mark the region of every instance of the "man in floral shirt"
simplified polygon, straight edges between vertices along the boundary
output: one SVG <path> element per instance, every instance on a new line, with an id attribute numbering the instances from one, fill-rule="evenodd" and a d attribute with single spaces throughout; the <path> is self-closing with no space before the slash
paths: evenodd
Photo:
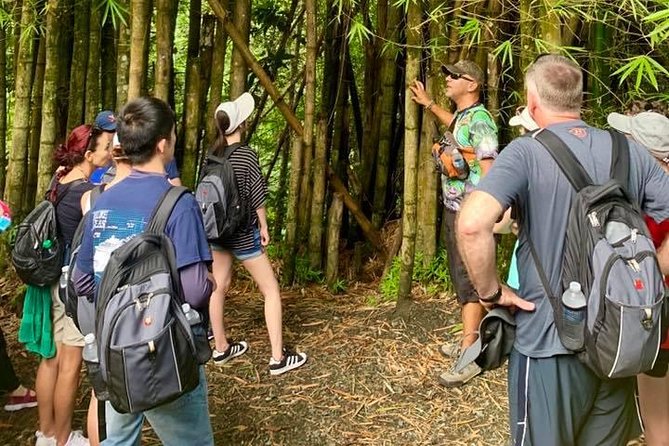
<path id="1" fill-rule="evenodd" d="M 456 296 L 462 307 L 463 330 L 461 342 L 442 346 L 441 350 L 447 357 L 458 357 L 461 351 L 475 342 L 477 338 L 477 330 L 485 312 L 479 301 L 479 297 L 471 283 L 457 247 L 455 235 L 455 218 L 464 197 L 474 189 L 482 177 L 490 168 L 498 150 L 497 128 L 490 114 L 481 103 L 481 89 L 484 84 L 484 75 L 480 67 L 473 62 L 466 60 L 461 60 L 455 64 L 442 66 L 442 70 L 447 77 L 446 95 L 453 101 L 456 107 L 455 114 L 439 106 L 428 96 L 422 83 L 416 80 L 411 87 L 413 101 L 432 113 L 445 125 L 449 127 L 460 147 L 472 149 L 476 155 L 469 163 L 469 175 L 465 180 L 453 179 L 441 174 L 442 193 L 445 210 L 445 238 L 449 261 L 449 272 L 456 291 Z M 450 371 L 440 375 L 439 382 L 448 387 L 459 386 L 470 380 L 482 371 L 474 362 L 459 372 Z"/>

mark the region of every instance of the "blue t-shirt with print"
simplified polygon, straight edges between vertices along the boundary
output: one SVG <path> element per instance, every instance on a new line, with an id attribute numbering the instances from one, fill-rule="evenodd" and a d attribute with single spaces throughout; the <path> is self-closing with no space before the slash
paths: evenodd
<path id="1" fill-rule="evenodd" d="M 94 274 L 98 284 L 113 251 L 143 231 L 148 222 L 157 203 L 170 186 L 166 175 L 133 171 L 128 177 L 100 195 L 91 211 L 87 215 L 85 231 L 78 258 L 78 267 L 84 274 Z M 174 244 L 177 269 L 199 262 L 210 262 L 212 258 L 205 233 L 200 210 L 192 194 L 184 194 L 177 202 L 169 218 L 165 232 Z"/>

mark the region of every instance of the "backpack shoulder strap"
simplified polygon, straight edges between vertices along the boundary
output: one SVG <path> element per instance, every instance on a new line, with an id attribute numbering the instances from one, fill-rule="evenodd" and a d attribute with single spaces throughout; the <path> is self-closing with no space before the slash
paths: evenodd
<path id="1" fill-rule="evenodd" d="M 589 185 L 593 184 L 591 178 L 573 154 L 566 144 L 559 137 L 549 130 L 543 128 L 533 132 L 529 135 L 542 144 L 556 162 L 561 170 L 572 186 L 577 192 Z"/>
<path id="2" fill-rule="evenodd" d="M 612 152 L 610 176 L 613 179 L 617 180 L 622 186 L 624 190 L 627 190 L 629 183 L 629 175 L 630 163 L 629 146 L 627 138 L 621 133 L 613 129 L 608 130 L 612 140 Z"/>
<path id="3" fill-rule="evenodd" d="M 92 209 L 99 196 L 101 195 L 105 188 L 106 184 L 101 184 L 95 187 L 96 188 L 91 189 L 89 197 L 89 209 Z"/>
<path id="4" fill-rule="evenodd" d="M 181 186 L 171 186 L 160 199 L 155 207 L 146 229 L 145 232 L 157 233 L 162 234 L 164 231 L 172 211 L 178 200 L 186 193 L 188 193 L 188 188 Z"/>

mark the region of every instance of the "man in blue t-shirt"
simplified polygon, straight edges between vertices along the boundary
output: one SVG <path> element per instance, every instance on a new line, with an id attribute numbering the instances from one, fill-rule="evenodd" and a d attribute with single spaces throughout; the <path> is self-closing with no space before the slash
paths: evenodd
<path id="1" fill-rule="evenodd" d="M 573 445 L 625 445 L 636 432 L 636 411 L 634 397 L 634 379 L 601 380 L 573 354 L 562 345 L 556 329 L 550 298 L 542 285 L 531 251 L 530 239 L 554 295 L 561 295 L 561 267 L 570 207 L 575 192 L 547 150 L 535 138 L 522 137 L 514 140 L 501 153 L 490 171 L 462 206 L 458 222 L 458 242 L 473 283 L 481 300 L 487 307 L 498 305 L 515 308 L 516 336 L 509 362 L 508 385 L 512 444 L 552 446 Z M 592 127 L 581 120 L 583 78 L 580 67 L 563 56 L 545 55 L 535 61 L 526 72 L 527 109 L 538 126 L 549 130 L 564 142 L 597 185 L 608 182 L 612 155 L 612 142 L 609 133 Z M 669 177 L 645 149 L 630 140 L 628 194 L 644 211 L 659 221 L 669 217 Z M 496 270 L 493 230 L 496 221 L 512 203 L 520 212 L 520 238 L 517 259 L 520 276 L 519 290 L 513 290 L 500 284 Z"/>
<path id="2" fill-rule="evenodd" d="M 88 214 L 78 260 L 73 275 L 78 295 L 94 295 L 105 268 L 113 251 L 143 231 L 158 201 L 170 186 L 164 167 L 173 159 L 175 139 L 174 114 L 167 104 L 157 98 L 141 97 L 126 104 L 118 117 L 118 135 L 128 161 L 133 167 L 131 174 L 102 194 Z M 145 416 L 164 444 L 214 445 L 209 417 L 205 374 L 200 368 L 200 383 L 196 389 L 172 402 L 145 412 L 136 414 L 119 414 L 110 404 L 106 403 L 106 419 L 107 439 L 105 445 L 134 445 L 140 442 L 142 422 Z M 165 231 L 173 243 L 185 299 L 193 308 L 206 310 L 214 284 L 210 281 L 208 269 L 212 260 L 203 225 L 201 214 L 193 195 L 185 194 L 177 202 L 168 221 Z"/>

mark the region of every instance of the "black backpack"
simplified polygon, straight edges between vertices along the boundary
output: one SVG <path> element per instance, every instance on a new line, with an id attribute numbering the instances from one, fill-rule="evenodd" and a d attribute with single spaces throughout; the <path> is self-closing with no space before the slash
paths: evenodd
<path id="1" fill-rule="evenodd" d="M 59 295 L 64 305 L 66 314 L 72 319 L 76 326 L 84 335 L 94 332 L 94 326 L 92 323 L 80 325 L 78 316 L 81 312 L 83 322 L 94 320 L 94 307 L 93 296 L 87 297 L 77 295 L 72 277 L 72 270 L 77 260 L 81 244 L 86 219 L 85 215 L 80 222 L 74 234 L 72 242 L 70 246 L 70 256 L 69 267 L 64 281 L 65 287 L 59 287 Z M 106 185 L 102 184 L 90 190 L 89 200 L 89 212 L 93 207 L 98 198 L 104 190 Z"/>
<path id="2" fill-rule="evenodd" d="M 158 203 L 144 231 L 113 251 L 103 273 L 97 292 L 95 308 L 95 332 L 98 351 L 100 380 L 91 376 L 92 382 L 104 382 L 110 403 L 119 413 L 138 413 L 167 403 L 196 388 L 199 382 L 199 364 L 203 364 L 210 358 L 211 352 L 205 330 L 200 326 L 191 326 L 182 309 L 184 299 L 173 244 L 164 231 L 173 208 L 180 197 L 189 191 L 184 187 L 170 187 Z"/>
<path id="3" fill-rule="evenodd" d="M 66 184 L 54 202 L 46 199 L 38 204 L 18 226 L 14 243 L 11 254 L 11 261 L 18 275 L 24 283 L 40 287 L 52 285 L 59 280 L 62 270 L 66 248 L 64 242 L 58 235 L 56 208 L 71 186 L 81 183 L 81 179 Z M 54 178 L 47 194 L 47 198 L 56 184 Z"/>
<path id="4" fill-rule="evenodd" d="M 242 199 L 233 167 L 229 160 L 231 155 L 243 145 L 237 143 L 226 148 L 221 158 L 210 153 L 207 157 L 201 171 L 201 179 L 198 184 L 195 192 L 195 196 L 203 216 L 205 231 L 209 241 L 218 241 L 228 238 L 249 224 L 250 214 L 249 203 Z"/>
<path id="5" fill-rule="evenodd" d="M 630 159 L 627 140 L 620 132 L 610 131 L 613 144 L 611 161 L 610 180 L 601 185 L 596 185 L 564 142 L 549 130 L 543 129 L 530 135 L 542 144 L 551 155 L 576 192 L 572 201 L 567 224 L 561 271 L 561 286 L 557 295 L 552 291 L 531 239 L 529 245 L 543 285 L 553 307 L 555 324 L 562 343 L 599 377 L 612 379 L 634 376 L 653 368 L 665 329 L 667 310 L 664 281 L 656 256 L 656 251 L 637 203 L 630 198 L 627 192 Z M 569 289 L 572 282 L 578 282 L 585 297 L 585 307 L 580 310 L 566 307 L 561 300 L 562 291 Z"/>

